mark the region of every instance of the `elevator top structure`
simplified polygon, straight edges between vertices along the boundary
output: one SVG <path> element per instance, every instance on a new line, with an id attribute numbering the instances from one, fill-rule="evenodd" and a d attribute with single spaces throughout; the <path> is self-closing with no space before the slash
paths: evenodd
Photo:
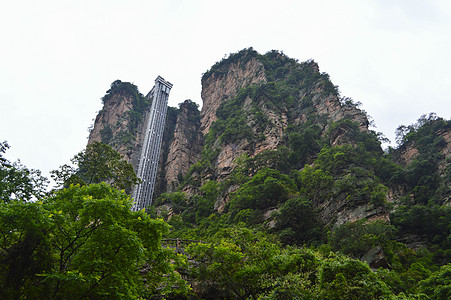
<path id="1" fill-rule="evenodd" d="M 158 171 L 158 163 L 166 117 L 169 93 L 173 85 L 159 76 L 155 79 L 155 85 L 146 97 L 152 99 L 151 107 L 148 113 L 144 129 L 145 131 L 138 167 L 137 176 L 143 181 L 136 186 L 133 192 L 134 203 L 132 209 L 134 211 L 140 210 L 152 204 L 153 193 L 155 185 L 156 176 Z"/>

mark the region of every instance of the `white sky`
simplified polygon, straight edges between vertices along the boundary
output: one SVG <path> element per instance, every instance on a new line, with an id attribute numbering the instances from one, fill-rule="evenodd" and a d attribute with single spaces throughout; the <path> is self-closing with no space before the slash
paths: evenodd
<path id="1" fill-rule="evenodd" d="M 251 46 L 262 54 L 273 49 L 280 50 L 290 57 L 303 61 L 311 58 L 318 62 L 321 71 L 329 74 L 334 84 L 339 86 L 341 94 L 363 103 L 362 107 L 375 121 L 377 128 L 394 142 L 394 130 L 400 125 L 413 123 L 423 114 L 434 112 L 448 120 L 451 115 L 450 95 L 451 79 L 451 0 L 363 0 L 223 1 L 191 1 L 76 0 L 0 1 L 0 141 L 7 140 L 11 147 L 7 153 L 9 160 L 20 159 L 28 167 L 42 170 L 44 174 L 67 162 L 86 145 L 89 127 L 102 105 L 100 99 L 115 79 L 133 82 L 144 95 L 152 88 L 155 78 L 159 75 L 174 84 L 170 97 L 170 105 L 174 106 L 188 98 L 200 104 L 201 75 L 226 55 Z"/>

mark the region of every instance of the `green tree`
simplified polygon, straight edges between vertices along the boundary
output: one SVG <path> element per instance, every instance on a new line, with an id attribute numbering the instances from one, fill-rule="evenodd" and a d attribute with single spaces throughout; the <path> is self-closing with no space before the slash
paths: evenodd
<path id="1" fill-rule="evenodd" d="M 279 172 L 279 171 L 265 167 L 257 171 L 257 173 L 236 192 L 230 204 L 230 209 L 235 215 L 241 210 L 251 208 L 249 209 L 260 210 L 277 206 L 278 204 L 283 203 L 288 199 L 290 194 L 296 192 L 296 186 L 293 180 L 288 176 Z"/>
<path id="2" fill-rule="evenodd" d="M 191 268 L 192 274 L 195 278 L 201 281 L 201 286 L 204 294 L 213 294 L 218 298 L 248 299 L 250 297 L 255 298 L 261 293 L 270 285 L 270 281 L 266 277 L 270 268 L 270 262 L 272 257 L 280 252 L 280 247 L 271 241 L 271 239 L 261 232 L 255 232 L 249 229 L 237 226 L 233 226 L 222 230 L 218 232 L 211 243 L 204 243 L 192 244 L 185 250 L 196 260 L 196 265 Z"/>
<path id="3" fill-rule="evenodd" d="M 48 180 L 42 176 L 40 170 L 29 169 L 22 165 L 19 161 L 12 163 L 10 161 L 3 157 L 3 155 L 9 147 L 8 143 L 6 142 L 0 142 L 0 201 L 7 202 L 13 199 L 29 200 L 33 198 L 40 198 L 44 196 L 48 184 Z"/>
<path id="4" fill-rule="evenodd" d="M 0 298 L 5 299 L 36 298 L 36 294 L 43 289 L 42 283 L 42 279 L 36 275 L 51 271 L 53 260 L 51 253 L 51 245 L 49 239 L 49 229 L 51 225 L 51 221 L 48 217 L 49 214 L 42 206 L 35 202 L 25 202 L 17 200 L 12 200 L 7 203 L 0 203 L 0 230 L 1 234 L 0 245 Z"/>
<path id="5" fill-rule="evenodd" d="M 192 275 L 199 283 L 200 297 L 207 297 L 212 295 L 216 298 L 235 299 L 380 299 L 384 298 L 391 299 L 394 295 L 380 277 L 363 262 L 329 252 L 326 256 L 310 249 L 289 246 L 284 249 L 269 236 L 259 232 L 237 226 L 233 226 L 219 231 L 210 243 L 203 243 L 191 244 L 186 251 L 196 260 L 191 269 Z"/>
<path id="6" fill-rule="evenodd" d="M 382 221 L 376 221 L 370 222 L 364 219 L 347 223 L 335 229 L 329 238 L 329 243 L 335 251 L 339 251 L 344 254 L 359 258 L 372 248 L 378 246 L 384 247 L 390 240 L 394 239 L 396 231 L 395 227 Z"/>
<path id="7" fill-rule="evenodd" d="M 424 280 L 419 282 L 419 290 L 428 296 L 427 300 L 428 299 L 432 299 L 443 300 L 451 298 L 451 264 L 448 264 L 441 267 L 438 271 L 434 273 L 428 278 Z"/>
<path id="8" fill-rule="evenodd" d="M 276 223 L 275 230 L 279 232 L 279 237 L 283 243 L 290 244 L 294 244 L 311 243 L 320 239 L 322 235 L 321 231 L 322 227 L 320 222 L 317 217 L 311 201 L 300 198 L 291 198 L 284 203 L 276 214 Z"/>
<path id="9" fill-rule="evenodd" d="M 358 260 L 351 259 L 343 256 L 330 258 L 323 261 L 319 270 L 319 299 L 353 299 L 357 300 L 364 299 L 379 299 L 388 298 L 391 294 L 390 290 L 383 281 L 379 279 L 375 273 L 371 271 L 368 265 Z"/>
<path id="10" fill-rule="evenodd" d="M 87 148 L 74 156 L 70 161 L 76 166 L 62 165 L 59 170 L 52 171 L 52 178 L 61 186 L 67 187 L 71 184 L 75 184 L 88 185 L 94 183 L 106 182 L 119 189 L 124 189 L 129 193 L 133 185 L 139 183 L 139 180 L 135 173 L 131 164 L 124 160 L 120 154 L 109 146 L 100 142 L 94 142 L 85 147 Z"/>
<path id="11" fill-rule="evenodd" d="M 416 204 L 412 206 L 402 205 L 399 206 L 396 211 L 392 212 L 391 217 L 392 223 L 400 228 L 403 232 L 420 234 L 424 236 L 432 243 L 440 245 L 443 249 L 447 249 L 451 248 L 451 207 L 445 205 L 441 206 L 437 205 L 429 205 L 425 206 Z"/>
<path id="12" fill-rule="evenodd" d="M 50 197 L 38 202 L 3 204 L 0 211 L 1 238 L 0 243 L 0 256 L 2 263 L 0 270 L 3 298 L 93 299 L 104 298 L 110 299 L 148 297 L 153 294 L 170 293 L 175 286 L 181 292 L 187 292 L 187 285 L 174 270 L 180 259 L 171 250 L 162 248 L 160 243 L 162 235 L 168 231 L 168 225 L 161 220 L 153 220 L 143 211 L 134 212 L 130 210 L 132 203 L 128 196 L 104 183 L 82 186 L 74 186 L 58 191 Z"/>

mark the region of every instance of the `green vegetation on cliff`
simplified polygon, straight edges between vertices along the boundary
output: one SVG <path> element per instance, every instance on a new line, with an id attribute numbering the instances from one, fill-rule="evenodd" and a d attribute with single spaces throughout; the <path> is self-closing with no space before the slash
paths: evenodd
<path id="1" fill-rule="evenodd" d="M 202 243 L 193 243 L 185 250 L 200 263 L 193 264 L 191 276 L 199 281 L 198 292 L 202 296 L 217 295 L 226 298 L 243 298 L 278 299 L 282 298 L 335 299 L 449 299 L 449 244 L 451 213 L 448 205 L 437 205 L 435 196 L 431 196 L 429 205 L 418 205 L 411 194 L 393 209 L 392 204 L 386 202 L 389 188 L 398 185 L 400 174 L 405 168 L 393 161 L 394 154 L 383 154 L 376 133 L 360 131 L 355 123 L 346 120 L 329 125 L 328 136 L 333 135 L 336 130 L 346 128 L 346 139 L 353 142 L 335 146 L 327 145 L 328 135 L 317 140 L 322 146 L 312 163 L 299 170 L 287 168 L 286 160 L 291 150 L 287 147 L 274 151 L 265 152 L 254 157 L 242 156 L 226 181 L 206 180 L 196 195 L 188 196 L 181 192 L 165 194 L 157 202 L 160 207 L 160 214 L 173 226 L 167 237 L 202 241 Z M 318 218 L 318 210 L 313 203 L 321 203 L 330 198 L 342 201 L 347 205 L 366 203 L 391 212 L 392 225 L 383 220 L 360 220 L 333 227 Z M 231 186 L 237 186 L 223 212 L 217 212 L 213 207 Z M 435 136 L 449 125 L 445 122 L 430 133 Z M 417 240 L 416 236 L 421 237 L 416 249 L 409 248 L 409 244 Z M 440 175 L 440 185 L 446 184 L 447 175 Z M 367 263 L 379 270 L 370 270 Z M 278 170 L 266 165 L 279 166 Z M 440 165 L 444 159 L 434 162 Z"/>
<path id="2" fill-rule="evenodd" d="M 139 91 L 136 85 L 129 82 L 123 82 L 120 80 L 116 80 L 111 84 L 110 88 L 102 98 L 102 102 L 105 104 L 109 103 L 115 97 L 119 97 L 123 96 L 132 98 L 132 106 L 118 122 L 118 124 L 108 124 L 101 129 L 100 133 L 102 142 L 116 148 L 125 145 L 133 148 L 135 140 L 138 135 L 138 127 L 143 121 L 146 112 L 151 103 L 151 99 L 144 97 Z M 113 134 L 113 130 L 112 126 L 115 127 L 119 126 L 125 122 L 128 126 Z"/>
<path id="3" fill-rule="evenodd" d="M 422 116 L 417 123 L 409 126 L 399 126 L 398 131 L 400 146 L 392 151 L 393 158 L 398 159 L 406 149 L 414 149 L 417 153 L 405 167 L 394 174 L 392 181 L 403 189 L 405 193 L 399 200 L 399 206 L 391 213 L 391 221 L 400 229 L 400 233 L 405 236 L 418 236 L 430 243 L 435 250 L 439 259 L 443 262 L 451 260 L 451 209 L 449 205 L 451 189 L 451 172 L 450 157 L 445 157 L 444 148 L 449 147 L 443 135 L 451 131 L 451 120 L 445 120 L 430 113 L 428 117 Z"/>

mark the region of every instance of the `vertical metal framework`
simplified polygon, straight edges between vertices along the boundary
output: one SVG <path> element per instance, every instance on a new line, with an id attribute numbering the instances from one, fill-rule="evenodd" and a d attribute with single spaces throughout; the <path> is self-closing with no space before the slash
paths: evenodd
<path id="1" fill-rule="evenodd" d="M 135 212 L 152 204 L 152 199 L 158 167 L 159 157 L 161 146 L 166 117 L 168 99 L 172 84 L 164 80 L 162 77 L 158 76 L 155 81 L 155 85 L 146 97 L 152 97 L 153 99 L 146 123 L 144 140 L 141 151 L 138 167 L 137 176 L 142 180 L 141 184 L 137 185 L 133 192 L 134 203 L 132 209 Z"/>

